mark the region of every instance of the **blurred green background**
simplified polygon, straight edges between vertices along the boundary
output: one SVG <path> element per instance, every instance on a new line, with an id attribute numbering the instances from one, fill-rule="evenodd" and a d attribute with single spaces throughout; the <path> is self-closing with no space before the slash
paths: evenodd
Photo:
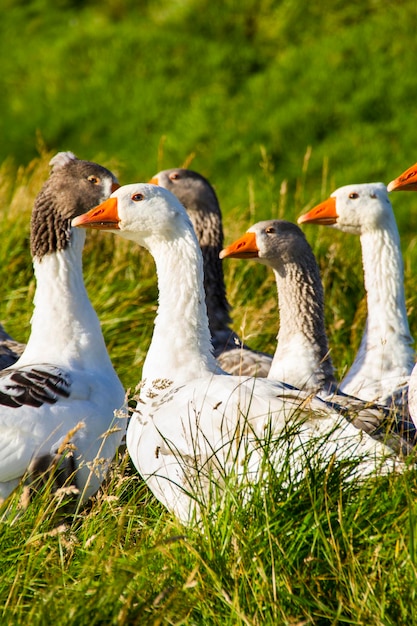
<path id="1" fill-rule="evenodd" d="M 324 193 L 344 184 L 376 180 L 387 181 L 417 159 L 417 74 L 414 68 L 417 54 L 417 3 L 413 0 L 394 2 L 387 0 L 331 0 L 321 3 L 293 0 L 174 0 L 86 0 L 4 0 L 0 28 L 0 162 L 10 156 L 23 165 L 36 155 L 40 140 L 51 150 L 71 149 L 80 157 L 117 161 L 123 183 L 146 179 L 159 169 L 186 164 L 208 176 L 229 205 L 247 201 L 249 184 L 255 185 L 255 201 L 274 208 L 285 180 L 298 208 L 308 200 L 318 201 Z M 309 160 L 301 198 L 296 194 L 307 152 Z"/>

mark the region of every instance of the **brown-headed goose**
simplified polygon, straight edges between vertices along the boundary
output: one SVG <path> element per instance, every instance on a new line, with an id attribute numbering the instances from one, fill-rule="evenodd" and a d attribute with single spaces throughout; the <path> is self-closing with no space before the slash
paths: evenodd
<path id="1" fill-rule="evenodd" d="M 107 198 L 119 184 L 111 172 L 98 164 L 77 159 L 71 152 L 62 152 L 52 158 L 50 176 L 36 198 L 31 219 L 31 248 L 36 285 L 30 335 L 26 348 L 17 362 L 0 373 L 0 428 L 1 432 L 0 477 L 0 498 L 6 498 L 26 474 L 35 474 L 44 467 L 59 467 L 79 492 L 79 500 L 85 500 L 97 491 L 121 441 L 127 420 L 115 417 L 115 411 L 123 407 L 125 394 L 108 355 L 97 316 L 89 300 L 83 281 L 82 260 L 85 232 L 71 228 L 71 219 Z"/>
<path id="2" fill-rule="evenodd" d="M 343 186 L 338 189 L 329 198 L 299 218 L 298 223 L 323 224 L 345 232 L 360 236 L 365 287 L 367 295 L 367 321 L 358 352 L 352 365 L 340 385 L 342 391 L 366 400 L 389 404 L 394 393 L 398 404 L 402 401 L 402 390 L 406 391 L 410 374 L 414 365 L 415 355 L 406 312 L 403 273 L 403 266 L 398 229 L 386 187 L 382 182 Z M 408 394 L 404 393 L 404 403 Z"/>
<path id="3" fill-rule="evenodd" d="M 278 468 L 293 472 L 292 479 L 302 474 L 309 448 L 314 447 L 315 462 L 331 459 L 357 459 L 359 475 L 390 471 L 398 462 L 387 447 L 356 428 L 331 405 L 312 395 L 279 382 L 257 377 L 232 376 L 220 371 L 213 355 L 204 295 L 202 255 L 192 224 L 183 206 L 173 194 L 159 186 L 138 183 L 121 187 L 104 203 L 73 220 L 72 225 L 107 230 L 132 241 L 147 249 L 153 256 L 158 277 L 159 302 L 152 341 L 145 360 L 139 401 L 129 423 L 127 434 L 127 447 L 134 464 L 157 498 L 186 523 L 199 514 L 200 508 L 209 506 L 215 483 L 234 473 L 244 486 L 252 480 L 261 480 L 265 457 Z"/>
<path id="4" fill-rule="evenodd" d="M 266 377 L 271 366 L 272 356 L 249 348 L 230 327 L 232 321 L 230 315 L 231 307 L 227 299 L 222 264 L 219 256 L 224 240 L 221 211 L 216 193 L 209 181 L 197 172 L 182 168 L 162 170 L 149 181 L 163 187 L 174 193 L 186 209 L 195 230 L 203 256 L 205 297 L 214 354 L 223 370 L 231 374 L 254 375 Z"/>

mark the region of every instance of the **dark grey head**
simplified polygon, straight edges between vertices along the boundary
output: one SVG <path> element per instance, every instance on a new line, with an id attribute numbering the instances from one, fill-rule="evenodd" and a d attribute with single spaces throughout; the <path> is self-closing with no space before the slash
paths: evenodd
<path id="1" fill-rule="evenodd" d="M 171 191 L 180 201 L 189 212 L 195 211 L 199 213 L 203 212 L 220 214 L 220 210 L 218 200 L 215 192 L 212 186 L 206 178 L 200 174 L 194 171 L 182 168 L 174 168 L 161 171 L 152 178 L 153 182 Z"/>
<path id="2" fill-rule="evenodd" d="M 119 186 L 116 178 L 112 172 L 96 163 L 80 160 L 71 152 L 60 152 L 51 159 L 50 164 L 52 168 L 50 175 L 36 198 L 31 219 L 31 248 L 32 256 L 40 258 L 46 254 L 51 253 L 64 249 L 69 244 L 71 233 L 71 219 L 85 212 L 104 201 Z"/>
<path id="3" fill-rule="evenodd" d="M 291 262 L 296 262 L 301 264 L 307 260 L 314 266 L 316 263 L 312 250 L 302 230 L 294 223 L 284 220 L 267 220 L 258 223 L 251 227 L 247 232 L 256 234 L 256 242 L 258 249 L 258 260 L 270 266 L 275 267 Z"/>

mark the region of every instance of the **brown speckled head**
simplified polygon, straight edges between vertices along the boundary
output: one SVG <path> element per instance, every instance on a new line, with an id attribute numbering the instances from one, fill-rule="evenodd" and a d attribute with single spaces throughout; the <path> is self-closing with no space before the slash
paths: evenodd
<path id="1" fill-rule="evenodd" d="M 71 219 L 85 212 L 104 201 L 118 186 L 117 178 L 110 171 L 96 163 L 80 160 L 71 152 L 60 152 L 51 159 L 50 164 L 52 168 L 50 175 L 36 198 L 31 220 L 31 252 L 33 257 L 40 258 L 46 254 L 51 253 L 64 249 L 69 244 L 71 233 Z"/>

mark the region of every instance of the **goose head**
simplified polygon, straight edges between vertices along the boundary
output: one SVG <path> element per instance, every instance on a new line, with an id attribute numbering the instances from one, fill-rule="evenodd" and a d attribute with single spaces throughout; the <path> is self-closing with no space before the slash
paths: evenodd
<path id="1" fill-rule="evenodd" d="M 63 249 L 68 245 L 71 238 L 71 219 L 87 211 L 109 197 L 112 192 L 119 187 L 118 181 L 112 172 L 99 164 L 78 159 L 72 152 L 60 152 L 51 159 L 51 173 L 36 198 L 31 218 L 31 248 L 32 256 L 40 258 L 46 254 L 55 252 Z"/>
<path id="2" fill-rule="evenodd" d="M 333 192 L 329 198 L 298 218 L 298 224 L 309 223 L 327 225 L 348 233 L 359 235 L 383 227 L 391 221 L 393 213 L 386 186 L 382 183 L 366 183 L 343 186 Z"/>
<path id="3" fill-rule="evenodd" d="M 119 187 L 108 199 L 86 213 L 73 219 L 72 226 L 87 227 L 114 232 L 122 237 L 133 241 L 149 249 L 153 239 L 173 240 L 184 235 L 184 231 L 193 231 L 191 223 L 185 209 L 176 197 L 169 191 L 153 184 L 143 183 L 137 183 Z"/>
<path id="4" fill-rule="evenodd" d="M 176 196 L 186 209 L 194 225 L 194 221 L 198 222 L 202 215 L 214 214 L 220 217 L 220 210 L 218 200 L 215 192 L 209 181 L 200 174 L 194 171 L 183 168 L 173 168 L 171 169 L 163 170 L 153 176 L 149 183 L 161 186 L 170 191 Z"/>
<path id="5" fill-rule="evenodd" d="M 403 173 L 388 184 L 387 188 L 389 192 L 394 191 L 417 191 L 417 163 L 403 172 Z"/>
<path id="6" fill-rule="evenodd" d="M 241 237 L 228 246 L 220 252 L 220 258 L 253 258 L 265 265 L 278 269 L 286 263 L 299 258 L 304 255 L 306 247 L 309 247 L 304 234 L 296 224 L 283 220 L 268 220 L 259 222 L 254 225 Z"/>

